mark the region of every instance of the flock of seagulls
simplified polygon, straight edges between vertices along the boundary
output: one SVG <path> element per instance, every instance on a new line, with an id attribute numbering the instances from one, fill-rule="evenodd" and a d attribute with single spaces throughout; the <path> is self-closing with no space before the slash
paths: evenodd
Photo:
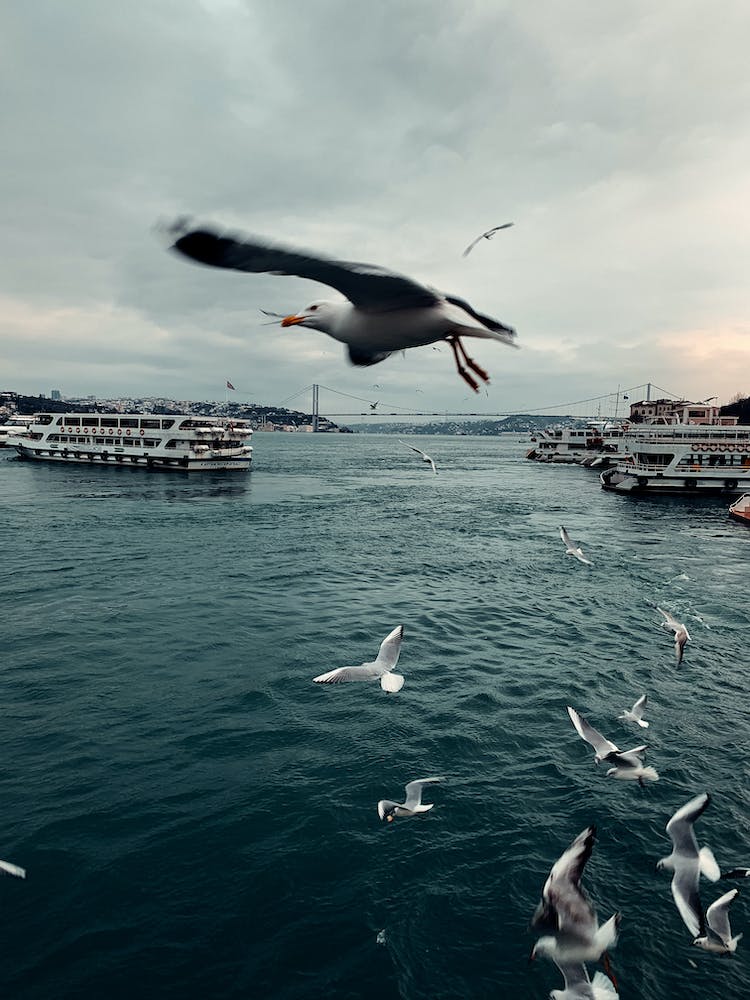
<path id="1" fill-rule="evenodd" d="M 461 338 L 491 339 L 512 347 L 517 347 L 515 330 L 490 316 L 478 312 L 466 301 L 456 296 L 444 294 L 410 278 L 374 265 L 337 260 L 315 253 L 283 246 L 258 237 L 228 235 L 212 228 L 194 229 L 182 218 L 167 228 L 172 250 L 191 260 L 209 266 L 243 272 L 298 276 L 327 285 L 343 295 L 347 301 L 316 300 L 300 311 L 280 318 L 283 329 L 295 326 L 322 331 L 345 345 L 350 362 L 357 366 L 370 366 L 383 361 L 393 353 L 445 341 L 450 344 L 459 375 L 475 392 L 479 392 L 480 382 L 489 383 L 489 375 L 466 351 Z M 491 230 L 476 239 L 489 239 L 495 230 Z"/>
<path id="2" fill-rule="evenodd" d="M 534 946 L 530 958 L 542 956 L 553 960 L 563 976 L 564 988 L 549 993 L 554 1000 L 618 1000 L 618 987 L 609 962 L 608 949 L 616 944 L 621 916 L 616 912 L 600 927 L 593 905 L 581 886 L 583 870 L 593 850 L 596 828 L 592 825 L 581 832 L 553 865 L 542 891 L 542 898 L 531 920 L 531 927 L 543 933 Z M 672 871 L 671 893 L 678 912 L 690 934 L 692 944 L 716 955 L 732 955 L 743 935 L 733 935 L 729 918 L 729 909 L 740 891 L 735 888 L 718 897 L 704 911 L 699 890 L 701 876 L 712 882 L 750 877 L 750 868 L 734 868 L 722 874 L 710 847 L 699 847 L 693 827 L 711 802 L 711 795 L 704 791 L 676 810 L 665 827 L 672 844 L 672 853 L 657 862 L 656 869 Z M 593 749 L 595 764 L 608 763 L 607 777 L 637 781 L 640 786 L 660 779 L 656 769 L 642 763 L 648 747 L 643 744 L 624 751 L 600 732 L 573 707 L 567 706 L 568 715 L 577 733 Z M 690 638 L 686 627 L 668 611 L 656 606 L 664 620 L 660 624 L 673 632 L 677 665 L 682 662 L 685 646 Z M 648 695 L 644 694 L 618 716 L 619 720 L 647 730 L 650 723 L 643 718 L 648 702 Z M 580 545 L 572 540 L 564 527 L 560 527 L 560 535 L 569 555 L 588 565 L 593 565 L 583 554 Z M 597 972 L 591 980 L 585 963 L 598 962 L 604 965 L 607 975 Z"/>

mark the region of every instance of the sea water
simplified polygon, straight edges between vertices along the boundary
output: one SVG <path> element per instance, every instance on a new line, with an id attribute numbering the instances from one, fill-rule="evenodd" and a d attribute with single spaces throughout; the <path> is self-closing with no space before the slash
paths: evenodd
<path id="1" fill-rule="evenodd" d="M 551 961 L 527 962 L 535 938 L 528 923 L 552 863 L 584 826 L 597 824 L 597 841 L 583 880 L 603 919 L 622 912 L 621 938 L 611 957 L 623 1000 L 746 999 L 750 898 L 740 894 L 731 911 L 733 931 L 747 933 L 734 959 L 722 960 L 694 948 L 655 862 L 671 851 L 664 824 L 681 804 L 706 789 L 714 799 L 696 826 L 699 843 L 711 845 L 722 868 L 750 864 L 747 596 L 750 530 L 729 520 L 725 498 L 634 498 L 603 492 L 593 471 L 525 462 L 522 438 L 410 437 L 434 457 L 438 475 L 390 436 L 257 434 L 252 473 L 191 474 L 0 460 L 0 592 L 3 765 L 0 771 L 0 857 L 28 868 L 27 880 L 0 879 L 0 980 L 3 996 L 40 1000 L 80 997 L 239 998 L 544 998 L 563 981 Z M 608 779 L 568 720 L 571 704 L 622 748 L 644 740 L 662 780 L 646 787 Z M 377 685 L 314 686 L 315 674 L 375 657 L 381 638 L 403 622 L 402 692 L 388 696 Z M 443 775 L 424 795 L 436 807 L 424 817 L 383 824 L 376 813 L 379 798 L 400 800 L 407 780 Z M 692 637 L 680 667 L 656 604 L 684 620 Z M 616 720 L 643 692 L 649 695 L 647 732 Z M 565 556 L 559 525 L 581 543 L 592 567 Z M 704 907 L 735 883 L 701 884 Z"/>

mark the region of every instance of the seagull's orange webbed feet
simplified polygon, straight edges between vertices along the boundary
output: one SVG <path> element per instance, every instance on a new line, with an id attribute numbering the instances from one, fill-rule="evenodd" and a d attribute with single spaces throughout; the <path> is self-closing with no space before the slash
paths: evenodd
<path id="1" fill-rule="evenodd" d="M 479 392 L 479 384 L 469 373 L 464 366 L 464 363 L 485 382 L 489 383 L 490 379 L 488 373 L 472 359 L 468 355 L 459 337 L 455 335 L 451 335 L 445 338 L 452 348 L 457 368 L 459 374 L 475 392 Z"/>

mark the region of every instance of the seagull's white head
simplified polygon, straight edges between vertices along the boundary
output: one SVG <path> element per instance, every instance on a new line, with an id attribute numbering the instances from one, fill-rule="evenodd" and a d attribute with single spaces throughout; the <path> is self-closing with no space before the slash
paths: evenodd
<path id="1" fill-rule="evenodd" d="M 282 328 L 297 325 L 329 333 L 337 316 L 341 309 L 341 304 L 325 300 L 317 300 L 298 313 L 284 317 L 281 323 Z"/>

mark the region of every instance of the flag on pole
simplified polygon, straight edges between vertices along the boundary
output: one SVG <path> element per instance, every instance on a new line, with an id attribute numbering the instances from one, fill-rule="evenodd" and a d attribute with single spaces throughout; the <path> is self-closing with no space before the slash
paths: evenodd
<path id="1" fill-rule="evenodd" d="M 227 379 L 226 384 L 226 388 L 231 390 L 236 391 L 234 385 L 230 382 Z"/>

